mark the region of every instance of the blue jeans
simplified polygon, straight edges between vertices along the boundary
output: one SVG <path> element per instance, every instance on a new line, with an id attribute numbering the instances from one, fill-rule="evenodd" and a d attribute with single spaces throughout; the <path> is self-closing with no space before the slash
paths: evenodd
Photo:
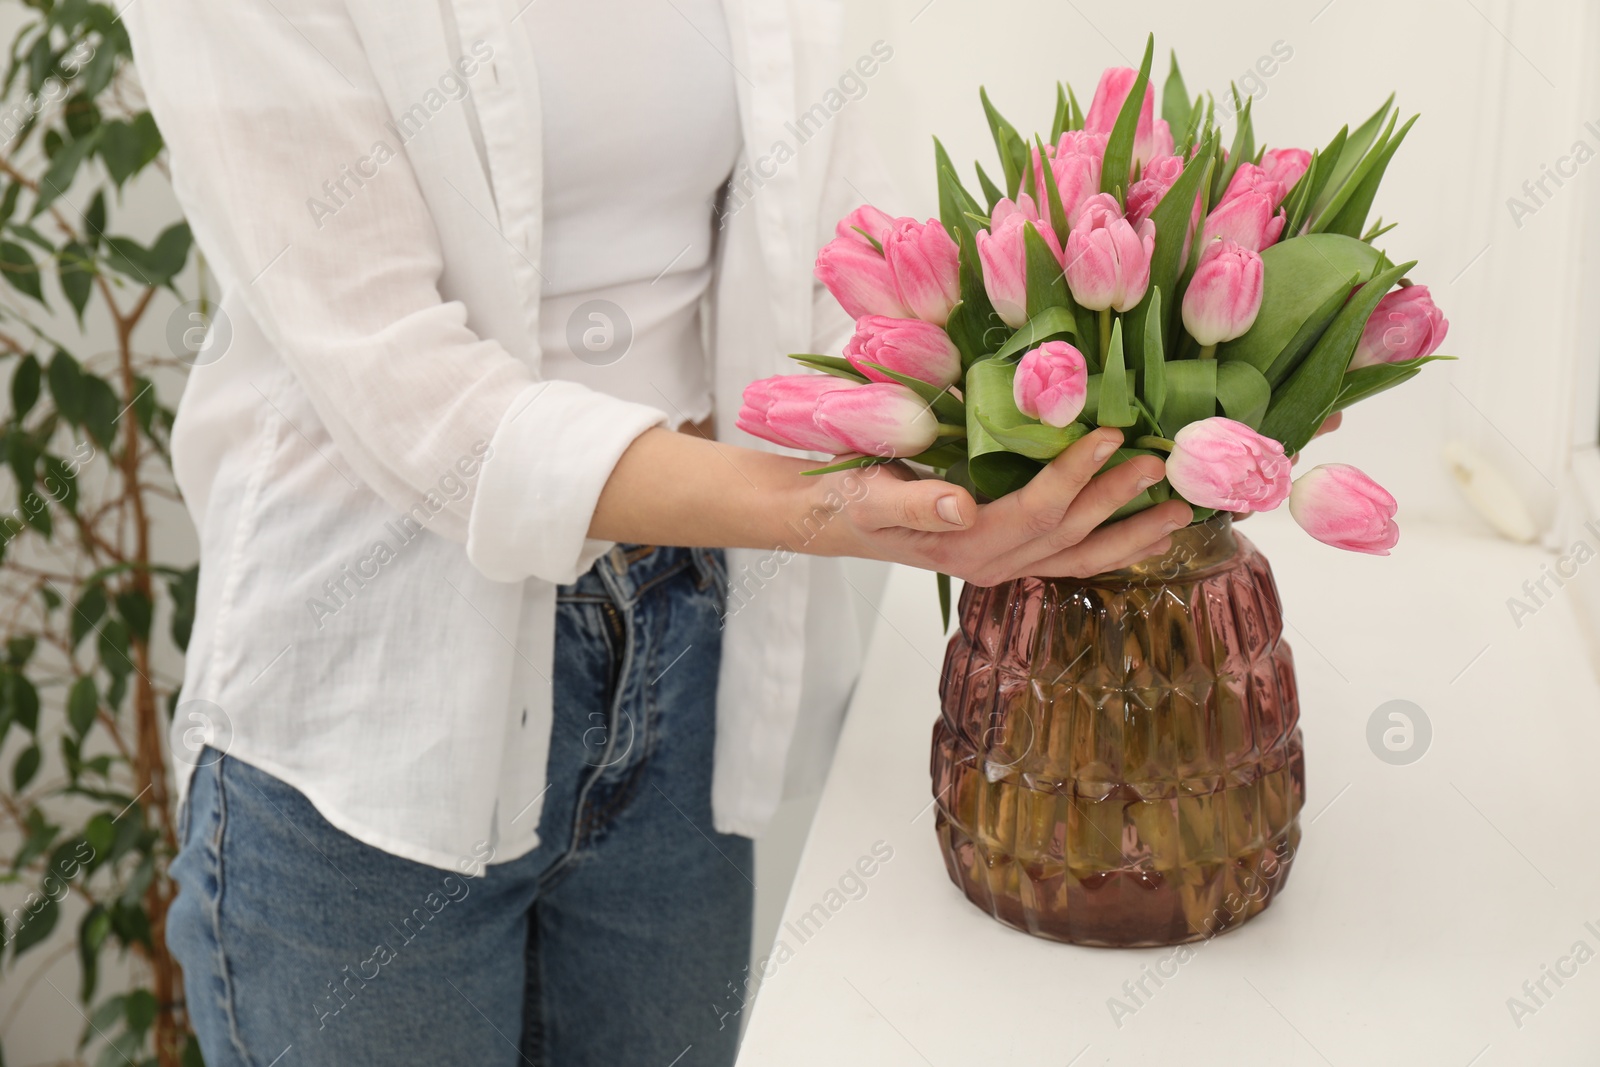
<path id="1" fill-rule="evenodd" d="M 201 759 L 185 808 L 181 850 L 171 870 L 181 890 L 169 914 L 166 939 L 184 968 L 188 1009 L 209 1067 L 402 1065 L 676 1067 L 733 1063 L 739 1026 L 724 1015 L 730 987 L 741 990 L 750 947 L 753 888 L 752 842 L 713 831 L 710 800 L 716 682 L 726 578 L 719 551 L 623 545 L 559 595 L 554 680 L 554 727 L 538 849 L 472 878 L 392 856 L 333 828 L 298 790 L 235 758 Z"/>

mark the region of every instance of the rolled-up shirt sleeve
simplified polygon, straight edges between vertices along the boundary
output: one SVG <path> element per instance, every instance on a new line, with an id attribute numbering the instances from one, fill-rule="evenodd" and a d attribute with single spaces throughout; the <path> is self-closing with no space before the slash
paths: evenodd
<path id="1" fill-rule="evenodd" d="M 572 581 L 605 546 L 586 535 L 598 497 L 618 458 L 643 431 L 666 421 L 663 413 L 564 381 L 541 380 L 500 342 L 472 330 L 465 305 L 440 294 L 445 262 L 438 232 L 404 148 L 383 159 L 376 177 L 351 184 L 350 164 L 371 158 L 393 118 L 344 4 L 325 0 L 138 0 L 125 13 L 141 83 L 169 150 L 175 190 L 200 246 L 223 285 L 237 295 L 307 395 L 344 460 L 376 494 L 403 511 L 485 438 L 492 448 L 481 476 L 464 497 L 446 502 L 430 529 L 465 545 L 474 565 L 492 580 Z M 331 217 L 310 207 L 318 197 L 337 206 Z M 330 181 L 348 195 L 328 198 Z"/>

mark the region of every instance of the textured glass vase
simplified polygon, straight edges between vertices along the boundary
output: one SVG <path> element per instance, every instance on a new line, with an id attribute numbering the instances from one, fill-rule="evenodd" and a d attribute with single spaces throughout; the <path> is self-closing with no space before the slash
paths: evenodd
<path id="1" fill-rule="evenodd" d="M 1267 560 L 1223 516 L 1179 531 L 1166 555 L 1087 579 L 1025 579 L 990 588 L 966 587 L 960 600 L 960 630 L 949 643 L 941 683 L 942 714 L 934 729 L 932 763 L 937 831 L 949 874 L 971 901 L 1003 923 L 1041 937 L 1096 946 L 1152 946 L 1200 940 L 1234 927 L 1262 911 L 1283 886 L 1299 840 L 1305 768 L 1291 650 L 1282 638 L 1281 604 Z"/>

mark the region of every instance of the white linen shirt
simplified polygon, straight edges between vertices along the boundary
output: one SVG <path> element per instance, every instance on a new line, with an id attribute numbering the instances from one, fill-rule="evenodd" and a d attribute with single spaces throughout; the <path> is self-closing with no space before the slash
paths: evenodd
<path id="1" fill-rule="evenodd" d="M 217 321 L 189 379 L 172 438 L 175 475 L 200 533 L 202 572 L 183 700 L 212 704 L 211 724 L 179 707 L 173 730 L 180 771 L 195 758 L 196 733 L 301 790 L 337 828 L 396 855 L 444 868 L 511 859 L 534 847 L 549 744 L 555 586 L 574 580 L 611 546 L 586 536 L 597 496 L 621 452 L 664 412 L 540 375 L 541 138 L 538 81 L 518 0 L 138 0 L 124 14 L 147 99 L 170 148 L 175 190 L 223 292 Z M 840 0 L 725 0 L 744 145 L 720 235 L 707 332 L 715 360 L 715 401 L 724 440 L 771 448 L 731 428 L 745 383 L 793 368 L 788 351 L 838 352 L 851 324 L 809 273 L 816 250 L 862 195 L 880 198 L 882 179 L 837 82 L 857 65 L 840 54 Z M 869 601 L 877 587 L 847 578 L 840 561 L 736 549 L 728 554 L 736 607 L 727 618 L 718 693 L 713 805 L 717 830 L 756 836 L 777 806 L 797 720 L 822 737 L 841 716 L 865 641 L 856 590 Z"/>

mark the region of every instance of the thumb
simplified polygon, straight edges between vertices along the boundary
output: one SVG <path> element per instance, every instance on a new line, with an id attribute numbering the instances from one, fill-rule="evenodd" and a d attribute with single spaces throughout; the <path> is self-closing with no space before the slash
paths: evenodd
<path id="1" fill-rule="evenodd" d="M 964 488 L 936 479 L 904 481 L 895 479 L 878 479 L 858 505 L 861 525 L 870 529 L 902 528 L 930 532 L 946 532 L 963 529 L 973 524 L 977 517 L 977 504 Z"/>

